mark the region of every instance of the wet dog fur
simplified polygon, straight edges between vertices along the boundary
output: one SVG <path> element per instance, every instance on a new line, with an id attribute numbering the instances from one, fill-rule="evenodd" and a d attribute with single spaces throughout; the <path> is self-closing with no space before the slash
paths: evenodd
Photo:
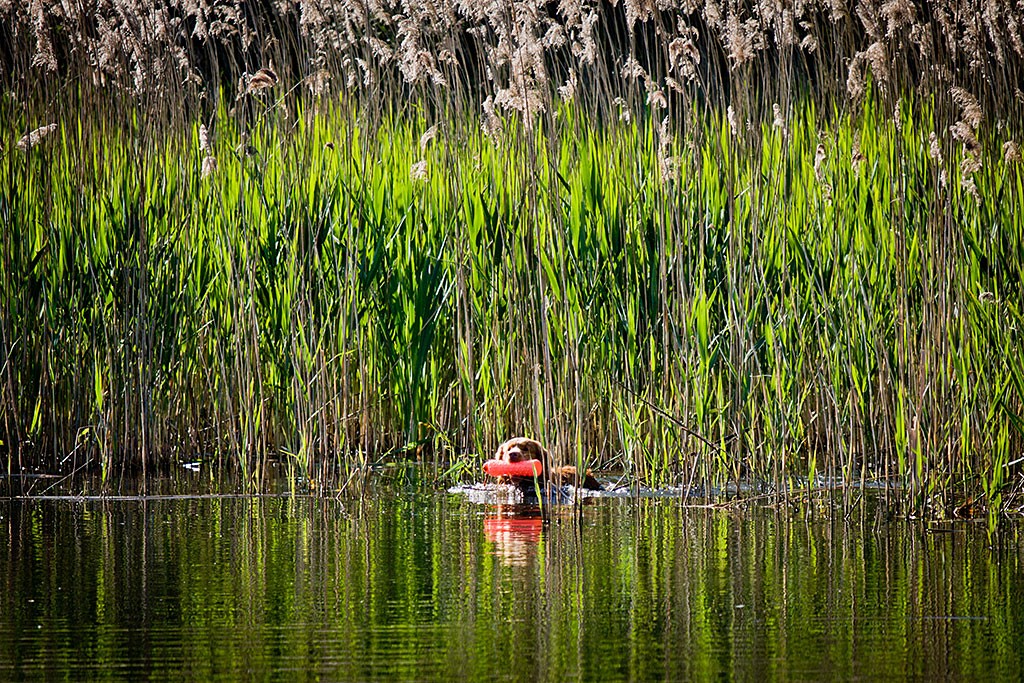
<path id="1" fill-rule="evenodd" d="M 567 465 L 556 467 L 552 465 L 550 454 L 540 443 L 535 440 L 523 437 L 515 437 L 500 445 L 494 458 L 509 463 L 513 463 L 537 459 L 543 463 L 543 479 L 557 486 L 568 485 L 591 490 L 602 490 L 601 486 L 589 469 L 581 476 L 575 466 Z M 533 477 L 504 476 L 503 480 L 516 486 L 525 491 L 532 491 L 534 486 Z"/>

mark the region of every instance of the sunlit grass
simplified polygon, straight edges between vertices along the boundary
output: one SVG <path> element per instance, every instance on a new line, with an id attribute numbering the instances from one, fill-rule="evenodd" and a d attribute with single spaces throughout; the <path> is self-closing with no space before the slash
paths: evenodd
<path id="1" fill-rule="evenodd" d="M 331 485 L 367 465 L 419 453 L 437 463 L 491 452 L 498 441 L 520 432 L 541 438 L 564 462 L 622 468 L 636 481 L 706 490 L 743 477 L 781 493 L 838 479 L 847 485 L 881 480 L 910 507 L 945 515 L 978 497 L 998 510 L 1007 487 L 1018 486 L 1024 387 L 1019 296 L 1022 271 L 1022 170 L 988 152 L 980 172 L 961 174 L 962 147 L 947 140 L 941 161 L 930 157 L 929 134 L 937 128 L 928 104 L 903 100 L 899 122 L 873 111 L 871 97 L 860 114 L 820 114 L 811 103 L 793 108 L 781 126 L 766 122 L 733 132 L 725 114 L 704 114 L 672 129 L 643 107 L 626 122 L 600 122 L 568 105 L 532 130 L 508 118 L 503 132 L 492 138 L 474 120 L 442 121 L 432 136 L 425 116 L 385 117 L 369 127 L 357 111 L 262 108 L 245 121 L 221 110 L 203 151 L 198 126 L 145 141 L 115 128 L 65 125 L 27 152 L 7 152 L 0 163 L 0 217 L 6 227 L 3 258 L 5 426 L 11 468 L 26 464 L 66 472 L 97 463 L 106 477 L 135 466 L 151 473 L 196 457 L 236 466 L 258 488 L 271 461 L 282 460 L 297 479 Z M 208 155 L 217 168 L 203 176 Z"/>

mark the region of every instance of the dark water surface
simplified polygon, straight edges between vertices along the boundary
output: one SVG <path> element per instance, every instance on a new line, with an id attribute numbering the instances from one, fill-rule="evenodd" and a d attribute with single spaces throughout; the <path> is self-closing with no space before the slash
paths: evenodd
<path id="1" fill-rule="evenodd" d="M 589 499 L 577 523 L 571 507 L 559 508 L 547 526 L 531 509 L 479 504 L 459 494 L 380 495 L 360 502 L 302 498 L 179 498 L 138 500 L 0 500 L 0 679 L 88 679 L 459 680 L 772 679 L 795 680 L 905 679 L 1020 680 L 1024 672 L 1024 542 L 1020 525 L 1006 526 L 990 545 L 984 526 L 967 523 L 943 526 L 887 519 L 867 507 L 847 521 L 837 514 L 756 509 L 739 512 L 681 507 L 678 499 Z"/>

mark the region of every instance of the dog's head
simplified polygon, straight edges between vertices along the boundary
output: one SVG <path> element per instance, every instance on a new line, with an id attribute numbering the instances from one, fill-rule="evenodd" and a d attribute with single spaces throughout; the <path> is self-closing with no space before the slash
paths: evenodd
<path id="1" fill-rule="evenodd" d="M 545 470 L 549 467 L 550 457 L 548 453 L 538 441 L 524 437 L 516 437 L 500 445 L 494 458 L 509 463 L 515 463 L 534 459 L 539 460 L 544 464 Z"/>

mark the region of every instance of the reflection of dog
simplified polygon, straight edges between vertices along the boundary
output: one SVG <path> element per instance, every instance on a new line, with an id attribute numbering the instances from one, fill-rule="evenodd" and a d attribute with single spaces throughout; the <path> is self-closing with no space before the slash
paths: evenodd
<path id="1" fill-rule="evenodd" d="M 500 445 L 494 458 L 509 463 L 514 463 L 536 459 L 542 462 L 544 479 L 557 486 L 569 485 L 592 490 L 601 490 L 601 486 L 588 469 L 581 477 L 576 467 L 568 465 L 557 467 L 553 467 L 549 453 L 535 440 L 517 436 Z M 532 477 L 507 476 L 503 478 L 525 491 L 532 491 L 534 486 Z"/>

